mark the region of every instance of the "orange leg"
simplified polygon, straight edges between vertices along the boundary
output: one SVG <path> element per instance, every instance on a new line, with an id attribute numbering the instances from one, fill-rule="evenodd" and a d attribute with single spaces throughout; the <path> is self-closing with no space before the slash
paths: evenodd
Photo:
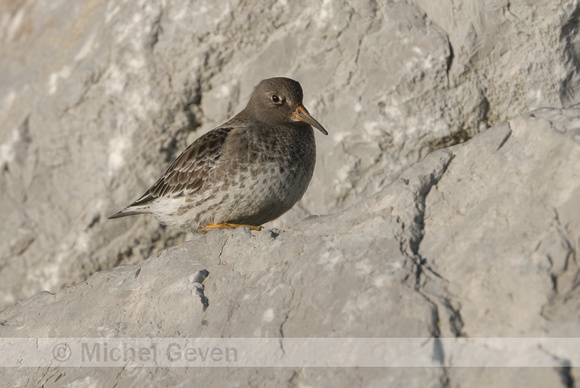
<path id="1" fill-rule="evenodd" d="M 245 226 L 249 227 L 251 230 L 260 231 L 261 231 L 262 228 L 258 226 L 243 224 L 221 223 L 223 224 L 207 225 L 205 227 L 201 228 L 201 231 L 205 232 L 218 228 L 223 229 L 227 229 L 240 227 Z"/>

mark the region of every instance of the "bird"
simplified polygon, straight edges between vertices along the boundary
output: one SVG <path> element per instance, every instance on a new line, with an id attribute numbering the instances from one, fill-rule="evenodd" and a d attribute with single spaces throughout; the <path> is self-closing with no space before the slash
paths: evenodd
<path id="1" fill-rule="evenodd" d="M 255 87 L 245 108 L 230 120 L 201 136 L 188 146 L 175 160 L 166 171 L 141 197 L 119 212 L 109 217 L 111 219 L 139 214 L 153 214 L 161 224 L 201 232 L 247 226 L 252 230 L 262 230 L 262 225 L 277 218 L 289 210 L 302 198 L 312 178 L 316 159 L 314 127 L 327 136 L 327 131 L 317 120 L 313 118 L 303 104 L 303 91 L 299 82 L 286 77 L 276 77 L 263 80 Z"/>

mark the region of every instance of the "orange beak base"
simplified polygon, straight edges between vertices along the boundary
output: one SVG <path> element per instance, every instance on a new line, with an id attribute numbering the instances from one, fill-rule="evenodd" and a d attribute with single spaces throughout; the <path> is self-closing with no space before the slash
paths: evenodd
<path id="1" fill-rule="evenodd" d="M 306 123 L 320 130 L 324 135 L 328 135 L 328 133 L 321 124 L 312 117 L 303 105 L 300 104 L 295 110 L 292 114 L 295 121 L 301 121 Z"/>

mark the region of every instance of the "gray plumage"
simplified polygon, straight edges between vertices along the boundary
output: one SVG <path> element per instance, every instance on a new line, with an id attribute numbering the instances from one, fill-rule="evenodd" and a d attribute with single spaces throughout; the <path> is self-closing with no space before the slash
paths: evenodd
<path id="1" fill-rule="evenodd" d="M 110 218 L 116 218 L 135 214 L 152 213 L 164 224 L 199 230 L 209 225 L 226 224 L 243 224 L 259 226 L 278 217 L 290 209 L 304 194 L 312 177 L 315 163 L 315 141 L 311 124 L 325 134 L 326 130 L 312 118 L 302 104 L 303 93 L 299 83 L 290 79 L 281 77 L 264 80 L 255 88 L 245 109 L 229 121 L 195 140 L 172 164 L 161 178 L 136 201 Z"/>

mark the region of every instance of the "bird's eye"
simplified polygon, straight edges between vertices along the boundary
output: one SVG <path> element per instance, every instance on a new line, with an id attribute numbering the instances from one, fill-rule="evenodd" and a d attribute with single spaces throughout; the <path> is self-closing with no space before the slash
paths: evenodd
<path id="1" fill-rule="evenodd" d="M 271 99 L 274 103 L 279 103 L 281 101 L 279 97 L 277 95 L 273 95 L 272 94 Z"/>

